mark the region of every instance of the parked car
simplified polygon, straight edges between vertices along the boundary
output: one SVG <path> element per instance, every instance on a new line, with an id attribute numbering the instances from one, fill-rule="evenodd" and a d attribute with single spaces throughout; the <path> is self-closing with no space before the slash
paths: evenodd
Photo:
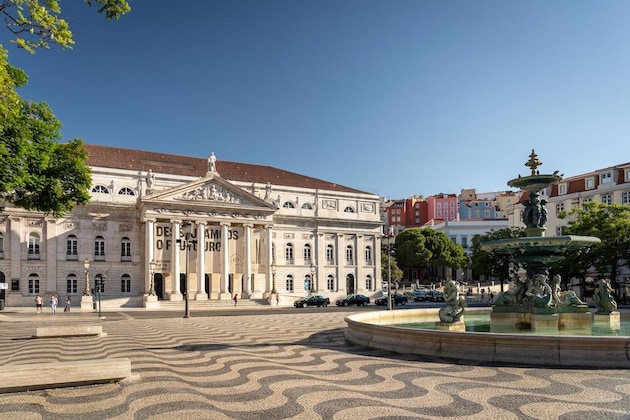
<path id="1" fill-rule="evenodd" d="M 327 307 L 330 303 L 329 298 L 322 295 L 310 295 L 306 297 L 295 301 L 294 304 L 295 308 L 302 307 L 312 306 L 323 307 Z"/>
<path id="2" fill-rule="evenodd" d="M 366 305 L 370 303 L 370 298 L 364 295 L 360 294 L 352 294 L 336 301 L 336 306 L 348 306 L 353 305 L 362 306 Z"/>
<path id="3" fill-rule="evenodd" d="M 415 290 L 413 294 L 413 300 L 417 302 L 422 302 L 427 300 L 428 298 L 428 292 L 424 290 Z"/>
<path id="4" fill-rule="evenodd" d="M 443 292 L 435 290 L 431 291 L 427 299 L 433 302 L 441 302 L 445 301 Z"/>
<path id="5" fill-rule="evenodd" d="M 398 293 L 393 293 L 392 296 L 392 302 L 396 305 L 402 304 L 403 306 L 408 301 L 407 297 L 405 295 Z M 375 304 L 379 306 L 386 306 L 387 304 L 387 296 L 383 296 L 375 300 Z"/>

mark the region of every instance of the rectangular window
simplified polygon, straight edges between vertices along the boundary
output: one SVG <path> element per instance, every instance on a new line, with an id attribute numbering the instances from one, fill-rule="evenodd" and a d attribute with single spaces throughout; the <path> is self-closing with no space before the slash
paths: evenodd
<path id="1" fill-rule="evenodd" d="M 626 170 L 625 173 L 625 181 L 630 181 L 630 170 Z"/>
<path id="2" fill-rule="evenodd" d="M 594 187 L 594 178 L 590 177 L 585 179 L 585 189 L 593 189 Z"/>
<path id="3" fill-rule="evenodd" d="M 556 214 L 561 213 L 559 212 L 564 211 L 564 203 L 560 202 L 558 203 L 556 203 Z"/>
<path id="4" fill-rule="evenodd" d="M 600 183 L 603 184 L 607 184 L 612 182 L 612 172 L 605 172 L 607 173 L 602 173 L 600 176 Z"/>
<path id="5" fill-rule="evenodd" d="M 608 194 L 603 194 L 601 198 L 601 202 L 605 204 L 612 204 L 612 195 L 607 193 Z"/>
<path id="6" fill-rule="evenodd" d="M 468 247 L 468 243 L 467 239 L 469 238 L 465 237 L 461 237 L 462 241 L 461 243 L 462 247 L 466 248 Z"/>
<path id="7" fill-rule="evenodd" d="M 623 192 L 622 193 L 622 204 L 630 204 L 630 191 L 625 191 Z"/>
<path id="8" fill-rule="evenodd" d="M 368 290 L 372 290 L 372 279 L 371 277 L 367 277 L 366 280 L 366 289 Z"/>
<path id="9" fill-rule="evenodd" d="M 558 189 L 558 193 L 559 195 L 563 195 L 567 193 L 567 184 L 559 184 Z"/>
<path id="10" fill-rule="evenodd" d="M 122 278 L 121 281 L 121 292 L 124 293 L 130 293 L 131 291 L 131 279 L 129 278 Z"/>
<path id="11" fill-rule="evenodd" d="M 40 293 L 39 279 L 29 279 L 28 284 L 28 293 L 31 294 L 36 294 Z"/>
<path id="12" fill-rule="evenodd" d="M 285 283 L 286 291 L 292 292 L 294 291 L 294 287 L 293 280 L 292 278 L 287 278 Z"/>
<path id="13" fill-rule="evenodd" d="M 78 285 L 76 277 L 71 279 L 67 279 L 67 288 L 66 293 L 71 294 L 77 294 L 78 289 Z"/>
<path id="14" fill-rule="evenodd" d="M 327 282 L 327 290 L 330 291 L 334 291 L 334 278 L 332 277 L 328 277 Z"/>

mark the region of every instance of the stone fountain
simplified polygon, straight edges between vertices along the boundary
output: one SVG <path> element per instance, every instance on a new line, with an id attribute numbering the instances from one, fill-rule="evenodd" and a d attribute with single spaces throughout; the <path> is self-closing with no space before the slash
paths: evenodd
<path id="1" fill-rule="evenodd" d="M 440 309 L 428 308 L 388 311 L 372 311 L 353 314 L 346 318 L 347 326 L 344 335 L 350 342 L 372 348 L 439 359 L 489 363 L 511 363 L 542 366 L 556 366 L 630 369 L 630 336 L 617 334 L 620 324 L 620 314 L 612 297 L 612 291 L 607 281 L 601 281 L 594 297 L 597 308 L 595 315 L 572 291 L 560 291 L 560 276 L 549 277 L 549 264 L 562 259 L 565 251 L 583 249 L 600 242 L 599 238 L 579 236 L 545 236 L 546 202 L 542 197 L 543 190 L 563 179 L 558 173 L 540 174 L 538 169 L 541 163 L 533 150 L 526 165 L 531 169 L 531 174 L 511 180 L 507 184 L 527 192 L 524 203 L 523 220 L 526 226 L 526 237 L 486 242 L 481 248 L 487 251 L 509 255 L 522 269 L 508 291 L 501 294 L 492 308 L 466 308 L 466 314 L 490 316 L 491 332 L 471 332 L 466 327 L 464 317 L 464 302 L 458 296 L 457 287 L 452 281 L 445 284 L 446 305 Z M 435 322 L 435 328 L 411 328 L 404 325 L 426 322 Z M 611 330 L 608 335 L 591 335 L 592 324 L 599 330 Z"/>
<path id="2" fill-rule="evenodd" d="M 545 236 L 547 219 L 546 200 L 541 197 L 543 190 L 563 179 L 557 171 L 552 174 L 540 174 L 538 167 L 542 165 L 533 149 L 526 164 L 532 170 L 530 175 L 509 180 L 508 185 L 523 190 L 526 198 L 522 203 L 524 207 L 522 218 L 526 228 L 526 237 L 490 241 L 483 244 L 481 249 L 485 251 L 509 255 L 514 263 L 525 269 L 525 275 L 512 280 L 512 286 L 508 292 L 503 292 L 495 302 L 491 315 L 492 330 L 501 331 L 501 327 L 524 329 L 535 331 L 556 331 L 565 329 L 580 330 L 589 330 L 592 323 L 592 315 L 588 309 L 588 305 L 583 302 L 571 291 L 560 291 L 560 276 L 556 275 L 549 279 L 549 264 L 561 260 L 567 251 L 587 248 L 601 241 L 595 237 L 569 235 L 559 236 Z"/>

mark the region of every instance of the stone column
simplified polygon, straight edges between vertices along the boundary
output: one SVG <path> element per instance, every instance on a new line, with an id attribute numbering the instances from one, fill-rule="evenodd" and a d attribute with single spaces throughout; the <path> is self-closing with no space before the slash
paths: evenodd
<path id="1" fill-rule="evenodd" d="M 222 259 L 221 268 L 221 280 L 219 300 L 231 300 L 231 294 L 228 289 L 229 269 L 229 262 L 230 264 L 229 255 L 230 250 L 229 248 L 228 229 L 231 223 L 221 223 L 221 261 Z"/>
<path id="2" fill-rule="evenodd" d="M 245 286 L 243 292 L 248 298 L 252 292 L 251 283 L 252 274 L 251 255 L 251 237 L 252 229 L 253 225 L 249 224 L 244 224 L 245 234 L 245 248 L 244 252 L 245 264 L 244 269 L 245 282 Z"/>
<path id="3" fill-rule="evenodd" d="M 344 234 L 336 234 L 336 273 L 338 288 L 338 292 L 345 292 L 347 288 L 345 275 L 342 279 L 344 271 L 342 268 L 346 263 L 345 260 L 345 250 L 343 238 L 344 238 Z"/>
<path id="4" fill-rule="evenodd" d="M 172 284 L 170 300 L 182 301 L 183 297 L 180 288 L 180 273 L 181 269 L 180 264 L 180 244 L 178 241 L 180 238 L 180 220 L 171 220 L 172 242 L 171 270 Z"/>
<path id="5" fill-rule="evenodd" d="M 198 248 L 197 257 L 197 270 L 198 282 L 197 293 L 195 299 L 198 300 L 208 300 L 208 296 L 207 292 L 205 288 L 205 222 L 197 222 L 197 244 Z"/>
<path id="6" fill-rule="evenodd" d="M 271 264 L 275 261 L 273 253 L 272 230 L 272 226 L 266 226 L 267 233 L 268 255 L 267 271 L 266 275 L 265 284 L 265 288 L 263 297 L 267 299 L 272 289 L 272 282 L 273 280 L 271 270 Z M 278 290 L 278 284 L 276 284 L 276 290 Z"/>
<path id="7" fill-rule="evenodd" d="M 46 261 L 46 287 L 47 291 L 51 291 L 59 296 L 57 289 L 57 243 L 56 224 L 56 220 L 52 218 L 45 219 L 46 224 L 43 230 L 43 234 L 45 237 L 46 248 L 42 256 Z"/>

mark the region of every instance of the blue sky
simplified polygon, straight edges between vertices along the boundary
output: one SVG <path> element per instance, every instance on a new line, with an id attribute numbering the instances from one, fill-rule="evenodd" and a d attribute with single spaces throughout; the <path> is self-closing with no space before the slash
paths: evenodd
<path id="1" fill-rule="evenodd" d="M 204 157 L 214 152 L 219 159 L 273 166 L 392 198 L 402 198 L 417 194 L 458 193 L 463 188 L 475 188 L 481 192 L 508 190 L 507 181 L 527 172 L 525 165 L 532 148 L 538 153 L 544 174 L 558 170 L 570 176 L 630 161 L 630 2 L 611 0 L 454 1 L 442 0 L 346 0 L 278 1 L 250 0 L 131 1 L 132 11 L 115 23 L 107 20 L 77 0 L 59 2 L 76 38 L 73 50 L 54 48 L 31 55 L 8 45 L 9 32 L 0 33 L 0 43 L 9 48 L 11 63 L 26 70 L 31 80 L 20 92 L 24 98 L 47 102 L 64 125 L 64 139 L 79 137 L 89 143 Z"/>

